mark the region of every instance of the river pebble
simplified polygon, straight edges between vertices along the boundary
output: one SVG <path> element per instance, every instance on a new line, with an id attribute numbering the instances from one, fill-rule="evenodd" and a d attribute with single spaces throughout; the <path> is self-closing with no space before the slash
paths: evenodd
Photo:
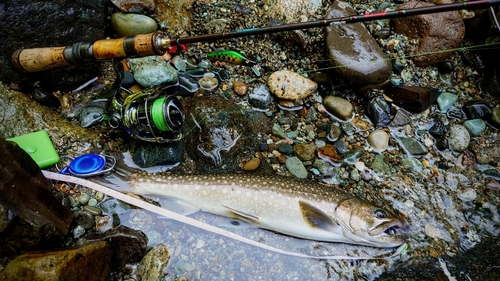
<path id="1" fill-rule="evenodd" d="M 470 141 L 470 137 L 469 133 L 465 127 L 461 125 L 453 125 L 450 129 L 449 145 L 450 149 L 455 150 L 453 151 L 461 152 L 465 150 L 468 146 Z"/>
<path id="2" fill-rule="evenodd" d="M 294 176 L 298 178 L 306 178 L 307 176 L 307 171 L 304 166 L 302 162 L 300 159 L 294 156 L 295 157 L 290 157 L 287 159 L 285 164 L 288 171 Z"/>
<path id="3" fill-rule="evenodd" d="M 406 151 L 410 154 L 413 155 L 422 155 L 427 153 L 428 149 L 421 143 L 417 140 L 413 138 L 401 138 L 401 143 Z"/>
<path id="4" fill-rule="evenodd" d="M 317 88 L 317 84 L 313 81 L 302 76 L 294 72 L 286 70 L 282 70 L 275 72 L 270 75 L 267 83 L 270 91 L 280 99 L 295 100 L 300 100 L 305 98 L 315 92 Z"/>
<path id="5" fill-rule="evenodd" d="M 246 95 L 249 89 L 248 85 L 246 83 L 238 81 L 234 81 L 233 83 L 233 87 L 236 94 L 242 96 Z"/>
<path id="6" fill-rule="evenodd" d="M 284 129 L 277 123 L 274 123 L 272 129 L 272 134 L 283 139 L 284 139 L 288 136 L 285 133 Z"/>
<path id="7" fill-rule="evenodd" d="M 458 197 L 464 202 L 470 202 L 476 200 L 477 196 L 478 196 L 476 191 L 475 190 L 471 188 L 466 188 L 468 189 L 463 190 L 458 193 Z"/>
<path id="8" fill-rule="evenodd" d="M 407 157 L 409 158 L 403 158 L 401 161 L 402 165 L 408 169 L 418 171 L 422 171 L 423 167 L 422 163 L 417 159 L 412 157 Z"/>
<path id="9" fill-rule="evenodd" d="M 494 107 L 492 111 L 492 114 L 488 121 L 491 122 L 489 123 L 495 127 L 495 128 L 500 129 L 500 108 L 498 107 Z"/>
<path id="10" fill-rule="evenodd" d="M 90 198 L 90 196 L 88 194 L 84 193 L 82 194 L 78 197 L 78 201 L 81 205 L 85 205 L 89 202 Z"/>
<path id="11" fill-rule="evenodd" d="M 469 120 L 465 121 L 463 125 L 467 130 L 471 136 L 478 136 L 482 134 L 486 128 L 486 123 L 481 119 L 472 119 L 474 120 Z"/>
<path id="12" fill-rule="evenodd" d="M 388 146 L 389 142 L 389 136 L 385 131 L 381 130 L 374 130 L 368 137 L 368 142 L 373 149 L 373 151 L 380 153 L 381 152 L 386 150 Z"/>
<path id="13" fill-rule="evenodd" d="M 346 99 L 341 97 L 331 95 L 326 97 L 323 100 L 323 104 L 326 109 L 333 115 L 341 120 L 347 120 L 353 117 L 354 109 L 353 105 Z"/>
<path id="14" fill-rule="evenodd" d="M 122 37 L 133 36 L 141 34 L 146 34 L 151 33 L 157 30 L 157 23 L 151 18 L 147 16 L 138 14 L 128 13 L 123 13 L 119 12 L 112 15 L 110 21 L 111 19 L 111 27 L 116 37 Z"/>
<path id="15" fill-rule="evenodd" d="M 437 99 L 437 101 L 439 108 L 442 111 L 440 112 L 445 112 L 449 110 L 458 99 L 458 95 L 446 92 L 442 92 Z"/>
<path id="16" fill-rule="evenodd" d="M 298 158 L 302 161 L 309 161 L 314 159 L 315 157 L 316 149 L 317 149 L 316 145 L 308 143 L 301 143 L 293 146 L 293 151 Z"/>
<path id="17" fill-rule="evenodd" d="M 150 56 L 148 57 L 129 59 L 129 63 L 132 71 L 134 75 L 134 79 L 140 84 L 144 87 L 147 88 L 164 84 L 169 84 L 177 82 L 178 78 L 177 73 L 173 66 L 155 56 Z"/>
<path id="18" fill-rule="evenodd" d="M 158 244 L 146 254 L 142 260 L 137 268 L 137 273 L 138 281 L 158 281 L 165 280 L 164 278 L 166 274 L 165 269 L 170 259 L 170 254 L 167 248 L 164 244 Z"/>

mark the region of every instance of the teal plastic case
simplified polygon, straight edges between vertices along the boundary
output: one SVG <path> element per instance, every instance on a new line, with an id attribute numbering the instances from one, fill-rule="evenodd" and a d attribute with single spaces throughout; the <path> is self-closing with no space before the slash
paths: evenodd
<path id="1" fill-rule="evenodd" d="M 49 136 L 44 130 L 39 131 L 12 138 L 7 139 L 8 141 L 12 141 L 18 144 L 24 151 L 28 153 L 41 169 L 47 168 L 59 162 L 59 156 L 55 149 Z"/>

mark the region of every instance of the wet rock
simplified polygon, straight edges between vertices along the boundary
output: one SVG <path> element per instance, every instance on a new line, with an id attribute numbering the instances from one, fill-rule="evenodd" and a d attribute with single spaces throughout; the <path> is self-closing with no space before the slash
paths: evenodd
<path id="1" fill-rule="evenodd" d="M 467 188 L 467 189 L 461 191 L 457 194 L 458 198 L 464 202 L 470 202 L 476 200 L 477 196 L 478 196 L 476 191 L 475 190 L 471 188 Z"/>
<path id="2" fill-rule="evenodd" d="M 99 64 L 80 65 L 32 73 L 25 73 L 15 70 L 11 63 L 11 55 L 16 49 L 36 48 L 56 46 L 68 46 L 76 42 L 90 42 L 105 38 L 105 30 L 107 19 L 106 8 L 108 4 L 107 0 L 72 1 L 68 0 L 55 2 L 50 0 L 35 1 L 31 0 L 20 1 L 14 0 L 2 1 L 0 28 L 0 80 L 6 82 L 13 82 L 18 84 L 23 91 L 31 89 L 35 81 L 40 81 L 41 87 L 49 92 L 56 90 L 70 91 L 94 77 L 99 71 Z"/>
<path id="3" fill-rule="evenodd" d="M 492 111 L 492 115 L 487 119 L 488 123 L 498 130 L 499 128 L 500 130 L 500 109 L 499 107 L 495 107 Z"/>
<path id="4" fill-rule="evenodd" d="M 86 107 L 80 112 L 79 119 L 81 127 L 85 128 L 90 127 L 94 125 L 99 123 L 104 120 L 104 116 L 105 112 L 104 108 L 99 107 L 95 106 L 89 106 L 87 107 Z"/>
<path id="5" fill-rule="evenodd" d="M 385 89 L 385 95 L 392 99 L 393 103 L 402 107 L 410 112 L 415 113 L 419 113 L 429 108 L 437 99 L 439 95 L 439 90 L 432 88 L 421 87 L 415 86 L 406 86 L 400 87 L 390 86 Z"/>
<path id="6" fill-rule="evenodd" d="M 82 227 L 87 230 L 92 229 L 94 226 L 95 228 L 95 222 L 94 217 L 90 212 L 84 211 L 79 211 L 74 213 L 74 219 L 76 223 Z"/>
<path id="7" fill-rule="evenodd" d="M 374 130 L 368 137 L 368 142 L 373 149 L 374 151 L 379 153 L 386 150 L 388 146 L 389 142 L 389 136 L 385 131 L 381 130 Z"/>
<path id="8" fill-rule="evenodd" d="M 449 145 L 452 150 L 460 152 L 464 151 L 468 147 L 470 140 L 470 136 L 467 130 L 464 126 L 460 125 L 453 125 L 450 129 Z"/>
<path id="9" fill-rule="evenodd" d="M 315 153 L 317 148 L 316 145 L 308 143 L 301 143 L 293 146 L 293 151 L 296 156 L 302 161 L 309 161 L 314 159 L 315 157 Z"/>
<path id="10" fill-rule="evenodd" d="M 254 111 L 246 111 L 244 107 L 236 104 L 232 101 L 216 96 L 205 96 L 190 100 L 190 102 L 184 104 L 187 111 L 186 117 L 186 121 L 183 127 L 186 151 L 187 156 L 196 160 L 196 169 L 200 172 L 234 172 L 240 170 L 239 164 L 253 154 L 255 150 L 262 141 L 258 136 L 263 136 L 270 131 L 271 126 L 268 119 L 263 113 Z"/>
<path id="11" fill-rule="evenodd" d="M 404 110 L 398 110 L 395 115 L 391 123 L 392 126 L 403 126 L 408 124 L 411 122 L 411 118 L 409 114 Z"/>
<path id="12" fill-rule="evenodd" d="M 77 245 L 85 245 L 90 243 L 94 243 L 98 241 L 106 241 L 110 245 L 112 259 L 111 260 L 111 266 L 112 270 L 117 270 L 122 268 L 126 264 L 139 262 L 146 254 L 148 247 L 147 248 L 148 239 L 143 232 L 120 225 L 114 228 L 108 230 L 103 233 L 95 233 L 87 235 L 77 241 Z"/>
<path id="13" fill-rule="evenodd" d="M 317 149 L 317 153 L 318 157 L 319 158 L 333 165 L 337 164 L 335 163 L 340 163 L 341 160 L 334 146 L 330 144 L 326 144 L 326 145 Z"/>
<path id="14" fill-rule="evenodd" d="M 417 159 L 415 158 L 409 157 L 401 160 L 402 165 L 408 169 L 416 171 L 422 171 L 423 167 L 422 163 Z"/>
<path id="15" fill-rule="evenodd" d="M 333 146 L 338 153 L 342 155 L 347 153 L 348 151 L 349 153 L 349 149 L 346 144 L 342 139 L 339 139 L 339 140 L 335 142 Z"/>
<path id="16" fill-rule="evenodd" d="M 463 105 L 462 110 L 468 119 L 487 119 L 491 116 L 492 112 L 492 110 L 486 101 L 478 100 L 467 102 Z"/>
<path id="17" fill-rule="evenodd" d="M 427 153 L 428 151 L 426 147 L 417 140 L 413 138 L 401 138 L 401 143 L 403 147 L 409 154 L 414 155 L 422 155 Z"/>
<path id="18" fill-rule="evenodd" d="M 120 11 L 125 12 L 141 12 L 145 10 L 148 11 L 153 11 L 155 7 L 154 2 L 153 0 L 111 0 L 111 1 Z"/>
<path id="19" fill-rule="evenodd" d="M 447 128 L 442 119 L 436 118 L 435 122 L 429 130 L 429 132 L 432 136 L 436 137 L 440 137 L 447 133 Z"/>
<path id="20" fill-rule="evenodd" d="M 0 279 L 6 281 L 18 281 L 29 280 L 33 281 L 52 280 L 98 281 L 102 281 L 109 280 L 109 276 L 111 271 L 111 251 L 108 243 L 101 241 L 85 245 L 60 250 L 39 252 L 30 252 L 17 257 L 9 263 L 5 270 L 0 272 Z"/>
<path id="21" fill-rule="evenodd" d="M 433 14 L 427 14 L 415 16 L 392 19 L 395 33 L 400 33 L 413 39 L 419 39 L 419 43 L 417 47 L 409 50 L 415 65 L 420 66 L 426 66 L 440 62 L 451 56 L 450 52 L 441 52 L 441 50 L 453 49 L 459 47 L 462 43 L 465 33 L 465 27 L 462 19 L 458 11 L 445 12 Z M 401 5 L 397 9 L 409 9 L 414 8 L 436 6 L 434 4 L 416 1 L 411 1 Z M 433 54 L 422 56 L 413 56 L 421 53 L 431 53 Z"/>
<path id="22" fill-rule="evenodd" d="M 342 130 L 340 127 L 333 124 L 331 124 L 329 128 L 328 135 L 327 134 L 327 139 L 332 142 L 336 142 L 339 138 L 342 132 Z"/>
<path id="23" fill-rule="evenodd" d="M 272 134 L 275 136 L 279 137 L 283 139 L 287 138 L 287 134 L 286 136 L 284 129 L 277 123 L 274 123 L 272 129 Z"/>
<path id="24" fill-rule="evenodd" d="M 486 128 L 486 123 L 481 119 L 472 119 L 474 120 L 469 120 L 465 121 L 463 125 L 467 130 L 471 136 L 478 136 L 482 134 Z"/>
<path id="25" fill-rule="evenodd" d="M 182 160 L 183 154 L 183 142 L 181 142 L 170 144 L 165 144 L 151 143 L 140 141 L 136 141 L 131 143 L 130 153 L 132 156 L 134 163 L 143 168 L 156 166 L 163 165 L 173 165 L 178 163 Z"/>
<path id="26" fill-rule="evenodd" d="M 267 83 L 270 91 L 280 99 L 295 100 L 300 100 L 305 98 L 315 92 L 317 88 L 317 84 L 313 81 L 302 76 L 294 72 L 286 70 L 282 70 L 275 72 L 270 75 Z"/>
<path id="27" fill-rule="evenodd" d="M 272 98 L 271 94 L 265 85 L 261 84 L 254 88 L 254 90 L 249 94 L 248 98 L 248 102 L 253 106 L 260 109 L 268 109 L 272 101 Z"/>
<path id="28" fill-rule="evenodd" d="M 294 151 L 294 149 L 290 144 L 282 142 L 277 145 L 277 148 L 279 152 L 287 155 L 292 155 L 292 154 Z"/>
<path id="29" fill-rule="evenodd" d="M 494 138 L 490 138 L 486 143 L 477 139 L 478 138 L 472 138 L 470 145 L 470 149 L 475 153 L 477 164 L 487 164 L 498 165 L 500 162 L 500 141 Z"/>
<path id="30" fill-rule="evenodd" d="M 374 159 L 370 165 L 370 167 L 373 171 L 378 172 L 387 172 L 390 170 L 390 166 L 386 163 L 384 158 L 385 158 L 384 154 L 380 153 L 382 154 L 377 154 L 374 158 Z"/>
<path id="31" fill-rule="evenodd" d="M 350 102 L 346 99 L 341 97 L 331 95 L 326 97 L 323 100 L 323 104 L 324 106 L 327 110 L 329 112 L 341 120 L 347 120 L 353 117 L 354 112 L 354 108 Z"/>
<path id="32" fill-rule="evenodd" d="M 165 280 L 164 277 L 167 274 L 165 270 L 170 258 L 169 252 L 167 248 L 164 244 L 159 244 L 148 252 L 144 258 L 141 261 L 137 269 L 137 273 L 138 281 L 158 281 Z"/>
<path id="33" fill-rule="evenodd" d="M 8 257 L 16 255 L 24 251 L 47 248 L 61 242 L 62 238 L 67 234 L 73 217 L 70 211 L 57 200 L 52 193 L 52 184 L 43 175 L 38 166 L 26 152 L 14 143 L 0 139 L 0 174 L 3 178 L 0 182 L 0 204 L 12 217 L 8 227 L 0 235 L 1 244 L 0 251 L 0 256 Z"/>
<path id="34" fill-rule="evenodd" d="M 294 176 L 298 178 L 306 178 L 307 176 L 307 172 L 303 164 L 298 157 L 290 157 L 286 159 L 286 161 L 285 165 L 288 171 Z"/>
<path id="35" fill-rule="evenodd" d="M 110 21 L 111 27 L 116 37 L 122 37 L 133 36 L 141 34 L 146 34 L 154 32 L 157 30 L 157 23 L 151 18 L 147 16 L 139 14 L 127 13 L 123 13 L 119 12 L 112 15 Z"/>
<path id="36" fill-rule="evenodd" d="M 203 77 L 198 80 L 200 87 L 209 92 L 214 90 L 218 85 L 218 79 L 216 78 L 214 73 L 210 72 L 203 74 Z"/>
<path id="37" fill-rule="evenodd" d="M 145 88 L 148 88 L 160 85 L 177 83 L 178 79 L 177 73 L 173 67 L 163 60 L 162 60 L 156 56 L 149 56 L 149 57 L 129 59 L 129 63 L 132 71 L 134 75 L 134 79 Z"/>
<path id="38" fill-rule="evenodd" d="M 446 92 L 442 92 L 437 99 L 437 103 L 441 112 L 445 112 L 449 110 L 458 99 L 458 95 Z"/>
<path id="39" fill-rule="evenodd" d="M 378 126 L 387 126 L 391 121 L 390 110 L 389 106 L 385 100 L 379 97 L 374 97 L 369 99 L 365 102 L 366 112 L 368 116 L 373 123 Z"/>
<path id="40" fill-rule="evenodd" d="M 254 158 L 250 160 L 243 163 L 242 168 L 245 171 L 251 171 L 256 170 L 259 166 L 261 161 L 260 158 Z"/>
<path id="41" fill-rule="evenodd" d="M 378 84 L 387 80 L 392 72 L 392 66 L 376 41 L 371 35 L 362 23 L 353 23 L 326 27 L 326 43 L 329 57 L 331 58 L 333 66 L 343 66 L 336 69 L 338 76 L 350 82 L 363 85 L 372 84 Z M 357 15 L 349 3 L 340 1 L 335 1 L 331 6 L 325 18 L 334 18 Z"/>

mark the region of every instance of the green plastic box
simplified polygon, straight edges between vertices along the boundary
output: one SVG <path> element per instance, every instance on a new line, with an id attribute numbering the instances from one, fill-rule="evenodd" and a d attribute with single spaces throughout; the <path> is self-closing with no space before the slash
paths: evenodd
<path id="1" fill-rule="evenodd" d="M 8 141 L 12 141 L 18 144 L 24 151 L 28 153 L 41 169 L 47 168 L 59 162 L 59 156 L 54 147 L 46 131 L 39 131 L 12 138 L 7 139 Z"/>

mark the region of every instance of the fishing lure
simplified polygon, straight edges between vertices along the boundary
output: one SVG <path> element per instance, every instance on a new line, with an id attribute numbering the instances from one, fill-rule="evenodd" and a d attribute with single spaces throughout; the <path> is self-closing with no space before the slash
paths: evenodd
<path id="1" fill-rule="evenodd" d="M 256 62 L 250 60 L 238 52 L 229 50 L 224 50 L 222 51 L 217 51 L 207 54 L 208 59 L 212 61 L 221 61 L 237 65 L 252 66 L 256 64 Z"/>

